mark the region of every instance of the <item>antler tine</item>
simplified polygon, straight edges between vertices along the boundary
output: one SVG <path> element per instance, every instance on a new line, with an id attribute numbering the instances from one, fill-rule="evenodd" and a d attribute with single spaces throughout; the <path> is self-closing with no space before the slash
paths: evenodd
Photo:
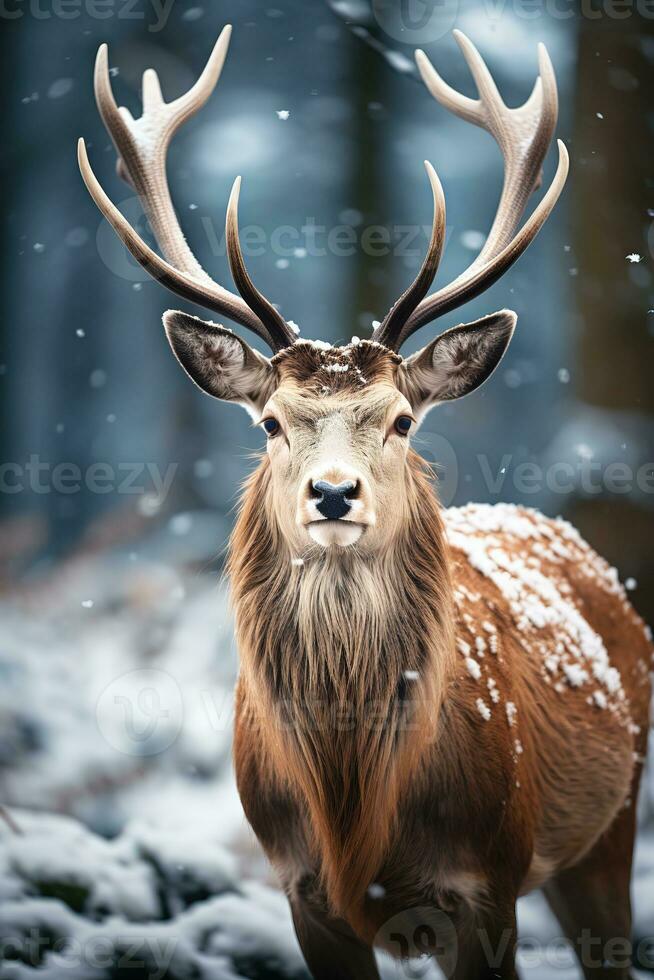
<path id="1" fill-rule="evenodd" d="M 192 87 L 184 94 L 170 104 L 181 117 L 179 121 L 183 121 L 204 106 L 212 93 L 220 77 L 228 50 L 232 32 L 232 25 L 226 25 L 223 29 L 201 74 Z"/>
<path id="2" fill-rule="evenodd" d="M 542 163 L 554 133 L 558 114 L 558 99 L 555 75 L 547 50 L 541 42 L 538 46 L 539 74 L 529 97 L 523 105 L 510 110 L 502 100 L 486 66 L 474 45 L 460 31 L 455 34 L 481 94 L 479 124 L 493 136 L 501 149 L 505 162 L 505 172 L 503 188 L 495 219 L 484 245 L 470 268 L 476 269 L 509 242 L 532 193 L 542 182 Z"/>
<path id="3" fill-rule="evenodd" d="M 386 332 L 386 343 L 396 349 L 418 328 L 480 293 L 498 279 L 530 244 L 551 212 L 564 185 L 568 170 L 568 154 L 559 140 L 559 162 L 556 174 L 544 198 L 520 231 L 516 232 L 530 196 L 542 180 L 542 164 L 555 129 L 558 112 L 558 100 L 554 70 L 544 45 L 538 47 L 539 76 L 527 101 L 517 108 L 508 108 L 501 98 L 489 70 L 473 43 L 459 31 L 454 31 L 455 36 L 477 87 L 479 99 L 470 99 L 450 87 L 438 74 L 422 51 L 416 51 L 416 60 L 422 78 L 433 97 L 456 115 L 485 129 L 494 137 L 504 157 L 505 172 L 502 191 L 495 218 L 483 248 L 468 268 L 451 283 L 421 301 L 393 337 Z M 378 339 L 381 326 L 373 337 Z"/>
<path id="4" fill-rule="evenodd" d="M 538 46 L 539 74 L 535 88 L 538 89 L 538 84 L 540 80 L 541 86 L 539 93 L 542 112 L 540 126 L 542 133 L 542 138 L 549 142 L 554 132 L 558 117 L 558 93 L 555 72 L 548 52 L 542 41 Z M 529 99 L 525 107 L 525 113 L 530 108 Z"/>
<path id="5" fill-rule="evenodd" d="M 496 282 L 524 252 L 534 239 L 554 208 L 567 179 L 569 164 L 567 149 L 562 141 L 558 139 L 559 161 L 555 175 L 544 197 L 520 230 L 504 248 L 484 265 L 476 267 L 474 263 L 458 278 L 420 303 L 405 323 L 392 346 L 396 351 L 417 330 L 439 316 L 444 315 L 479 295 Z"/>
<path id="6" fill-rule="evenodd" d="M 179 296 L 215 312 L 225 315 L 256 333 L 274 350 L 278 346 L 254 312 L 240 299 L 213 281 L 202 282 L 172 266 L 147 245 L 105 193 L 91 168 L 84 141 L 81 137 L 78 143 L 78 162 L 85 185 L 98 208 L 134 257 L 151 276 Z"/>
<path id="7" fill-rule="evenodd" d="M 147 246 L 111 202 L 100 186 L 90 166 L 82 140 L 78 154 L 83 178 L 95 202 L 134 256 L 148 272 L 176 293 L 251 329 L 276 351 L 294 341 L 294 335 L 279 313 L 263 322 L 244 300 L 218 284 L 206 273 L 189 248 L 179 224 L 171 199 L 166 176 L 166 154 L 171 138 L 179 127 L 205 104 L 219 79 L 229 45 L 232 28 L 228 25 L 223 29 L 199 78 L 187 92 L 169 104 L 164 101 L 157 73 L 150 68 L 144 72 L 142 82 L 143 115 L 134 120 L 128 110 L 117 106 L 110 81 L 107 44 L 101 45 L 96 59 L 94 83 L 97 104 L 104 123 L 116 147 L 118 172 L 137 192 L 164 259 Z"/>
<path id="8" fill-rule="evenodd" d="M 146 69 L 143 74 L 142 79 L 142 96 L 143 112 L 144 116 L 156 111 L 164 102 L 159 79 L 157 73 L 154 69 Z"/>
<path id="9" fill-rule="evenodd" d="M 446 205 L 441 183 L 435 170 L 429 161 L 424 162 L 433 195 L 433 218 L 431 238 L 427 253 L 420 270 L 414 281 L 389 311 L 376 332 L 377 341 L 388 346 L 392 339 L 403 326 L 420 301 L 425 296 L 435 277 L 439 266 L 445 240 L 446 222 Z"/>
<path id="10" fill-rule="evenodd" d="M 476 47 L 464 33 L 454 29 L 453 34 L 462 52 L 476 85 L 481 104 L 488 112 L 497 111 L 506 108 L 488 68 Z"/>
<path id="11" fill-rule="evenodd" d="M 422 50 L 418 49 L 415 53 L 415 58 L 420 75 L 425 85 L 434 98 L 455 114 L 475 124 L 479 124 L 480 114 L 480 101 L 469 98 L 460 93 L 445 82 Z"/>
<path id="12" fill-rule="evenodd" d="M 117 105 L 114 97 L 110 79 L 108 57 L 108 45 L 104 42 L 98 49 L 94 69 L 94 91 L 97 105 L 103 122 L 117 149 L 119 144 L 126 145 L 130 142 L 130 127 L 134 122 L 130 112 L 123 106 L 121 110 Z M 116 168 L 120 171 L 121 158 L 119 158 Z M 129 177 L 125 174 L 125 178 L 129 181 Z"/>
<path id="13" fill-rule="evenodd" d="M 114 97 L 109 72 L 108 47 L 105 43 L 99 47 L 94 74 L 94 84 L 96 99 L 101 116 L 118 153 L 117 171 L 138 193 L 156 239 L 167 260 L 174 266 L 206 282 L 211 281 L 187 245 L 172 205 L 166 177 L 166 152 L 172 136 L 181 123 L 206 102 L 219 77 L 225 58 L 232 30 L 228 25 L 221 33 L 198 82 L 183 96 L 169 104 L 164 103 L 156 71 L 149 69 L 142 75 L 143 113 L 139 119 L 132 119 L 127 110 L 118 108 Z M 194 92 L 194 101 L 189 100 Z"/>
<path id="14" fill-rule="evenodd" d="M 240 245 L 238 227 L 238 205 L 241 182 L 240 175 L 234 181 L 228 205 L 226 219 L 226 242 L 228 259 L 234 281 L 242 297 L 267 328 L 272 338 L 280 338 L 283 342 L 275 344 L 275 350 L 288 346 L 294 342 L 295 337 L 290 327 L 275 307 L 258 290 L 247 272 Z"/>

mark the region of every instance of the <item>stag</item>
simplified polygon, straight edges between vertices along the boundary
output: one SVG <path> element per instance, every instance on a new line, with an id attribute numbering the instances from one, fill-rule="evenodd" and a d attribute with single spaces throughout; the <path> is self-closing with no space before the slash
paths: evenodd
<path id="1" fill-rule="evenodd" d="M 430 408 L 476 390 L 497 367 L 513 335 L 517 315 L 506 309 L 448 330 L 408 358 L 398 352 L 413 332 L 487 289 L 519 258 L 548 218 L 567 179 L 568 156 L 560 141 L 557 172 L 540 202 L 521 225 L 558 120 L 556 80 L 545 47 L 539 47 L 539 75 L 530 98 L 519 108 L 506 107 L 482 58 L 464 34 L 455 34 L 479 93 L 475 100 L 450 88 L 420 50 L 416 62 L 427 89 L 446 109 L 491 133 L 503 155 L 506 173 L 496 216 L 480 254 L 454 281 L 428 296 L 445 242 L 445 204 L 438 176 L 426 163 L 434 204 L 432 234 L 421 270 L 369 339 L 336 346 L 299 339 L 291 325 L 254 285 L 246 269 L 238 237 L 239 178 L 233 186 L 226 219 L 227 254 L 238 296 L 211 280 L 189 249 L 176 218 L 166 180 L 166 149 L 177 128 L 206 102 L 220 75 L 231 33 L 226 27 L 198 81 L 186 95 L 166 104 L 153 70 L 143 75 L 143 115 L 136 120 L 112 98 L 106 45 L 100 48 L 94 74 L 98 108 L 118 153 L 118 171 L 139 195 L 162 256 L 145 243 L 108 198 L 92 172 L 82 140 L 78 159 L 87 189 L 129 250 L 151 275 L 180 296 L 252 330 L 273 352 L 269 359 L 224 327 L 175 310 L 164 315 L 166 335 L 181 366 L 205 393 L 244 406 L 266 432 L 267 450 L 245 486 L 228 561 L 241 663 L 235 727 L 235 769 L 244 811 L 286 889 L 299 942 L 315 980 L 372 980 L 379 976 L 372 948 L 381 944 L 400 957 L 416 952 L 415 935 L 430 936 L 441 965 L 454 978 L 515 977 L 516 900 L 539 886 L 578 952 L 585 977 L 628 977 L 629 967 L 602 951 L 611 939 L 630 936 L 629 890 L 638 784 L 646 748 L 651 641 L 615 575 L 567 523 L 509 504 L 442 509 L 411 439 Z M 590 930 L 595 945 L 584 951 L 583 935 Z"/>

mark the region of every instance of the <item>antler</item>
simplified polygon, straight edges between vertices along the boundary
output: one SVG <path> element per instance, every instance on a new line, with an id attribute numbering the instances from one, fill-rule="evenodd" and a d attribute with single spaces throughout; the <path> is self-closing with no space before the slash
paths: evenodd
<path id="1" fill-rule="evenodd" d="M 206 103 L 220 77 L 231 35 L 231 26 L 225 26 L 200 77 L 189 91 L 171 103 L 164 103 L 156 71 L 149 69 L 143 75 L 142 89 L 143 115 L 135 120 L 125 107 L 118 108 L 113 95 L 109 74 L 107 44 L 101 45 L 96 60 L 94 79 L 96 100 L 102 118 L 118 152 L 117 173 L 137 191 L 164 260 L 147 245 L 106 195 L 91 169 L 83 139 L 78 143 L 78 161 L 84 181 L 97 206 L 135 258 L 151 275 L 177 294 L 217 313 L 222 314 L 255 332 L 275 351 L 292 344 L 295 339 L 293 331 L 281 315 L 255 288 L 246 272 L 239 246 L 235 214 L 227 233 L 227 247 L 230 264 L 246 273 L 235 280 L 242 297 L 235 295 L 211 279 L 198 262 L 186 242 L 173 207 L 166 176 L 166 155 L 169 144 L 176 130 Z"/>
<path id="2" fill-rule="evenodd" d="M 483 248 L 471 265 L 451 283 L 425 299 L 424 265 L 413 284 L 396 304 L 373 334 L 373 339 L 395 350 L 420 327 L 478 295 L 496 281 L 518 259 L 535 237 L 554 207 L 566 180 L 568 169 L 568 154 L 563 143 L 558 140 L 559 156 L 557 171 L 544 197 L 519 231 L 518 227 L 530 195 L 542 182 L 542 163 L 553 135 L 558 115 L 558 99 L 554 72 L 544 44 L 539 45 L 539 75 L 528 101 L 516 109 L 509 109 L 501 98 L 489 70 L 475 47 L 461 31 L 453 31 L 477 86 L 479 100 L 470 99 L 450 87 L 440 76 L 422 51 L 416 51 L 416 61 L 425 85 L 436 99 L 458 116 L 487 130 L 496 140 L 504 156 L 505 171 L 503 188 L 495 219 Z M 444 214 L 434 213 L 434 228 L 444 221 Z M 429 267 L 435 276 L 436 268 L 432 262 Z M 401 304 L 403 316 L 397 310 Z"/>

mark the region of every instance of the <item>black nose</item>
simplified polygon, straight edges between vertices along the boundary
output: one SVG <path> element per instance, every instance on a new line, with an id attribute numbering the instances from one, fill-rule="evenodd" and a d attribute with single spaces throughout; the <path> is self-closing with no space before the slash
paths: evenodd
<path id="1" fill-rule="evenodd" d="M 348 498 L 356 495 L 357 484 L 352 481 L 345 481 L 337 485 L 332 484 L 326 481 L 321 480 L 312 483 L 312 488 L 316 502 L 316 508 L 323 517 L 330 520 L 340 519 L 348 513 L 352 504 Z"/>

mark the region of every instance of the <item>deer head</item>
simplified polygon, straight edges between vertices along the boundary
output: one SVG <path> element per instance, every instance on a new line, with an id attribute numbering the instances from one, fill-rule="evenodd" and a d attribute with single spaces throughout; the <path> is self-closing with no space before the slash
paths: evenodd
<path id="1" fill-rule="evenodd" d="M 445 237 L 445 202 L 439 179 L 429 163 L 425 163 L 433 197 L 433 227 L 427 255 L 416 278 L 369 339 L 339 347 L 299 339 L 282 314 L 257 290 L 246 269 L 238 238 L 239 177 L 234 184 L 227 211 L 226 232 L 227 254 L 238 297 L 212 280 L 191 253 L 176 218 L 166 181 L 166 150 L 176 129 L 205 103 L 219 79 L 232 29 L 225 27 L 199 80 L 187 93 L 168 105 L 163 101 L 156 73 L 149 69 L 143 76 L 143 115 L 136 120 L 114 101 L 109 77 L 107 46 L 99 48 L 95 72 L 95 92 L 100 113 L 118 151 L 118 172 L 138 193 L 164 259 L 147 246 L 108 198 L 92 172 L 82 139 L 79 143 L 79 164 L 88 191 L 130 251 L 152 276 L 180 296 L 252 330 L 268 345 L 274 355 L 268 359 L 226 328 L 176 310 L 163 315 L 167 336 L 178 361 L 196 384 L 213 397 L 241 404 L 266 432 L 270 474 L 266 499 L 261 501 L 285 542 L 296 554 L 312 543 L 324 548 L 335 545 L 375 550 L 390 545 L 413 499 L 410 440 L 429 408 L 472 392 L 487 379 L 501 360 L 513 333 L 517 316 L 507 309 L 446 331 L 413 356 L 402 358 L 399 348 L 417 329 L 484 291 L 514 263 L 535 237 L 555 205 L 567 177 L 568 153 L 560 140 L 558 169 L 548 190 L 523 226 L 519 226 L 531 192 L 541 184 L 541 166 L 554 132 L 558 108 L 555 76 L 544 45 L 539 47 L 539 76 L 526 104 L 511 110 L 504 103 L 485 64 L 472 43 L 458 30 L 455 35 L 478 89 L 477 101 L 461 95 L 444 82 L 421 50 L 415 54 L 421 77 L 434 98 L 460 117 L 486 129 L 497 141 L 505 161 L 504 185 L 493 225 L 479 256 L 452 283 L 427 296 L 438 268 Z"/>

